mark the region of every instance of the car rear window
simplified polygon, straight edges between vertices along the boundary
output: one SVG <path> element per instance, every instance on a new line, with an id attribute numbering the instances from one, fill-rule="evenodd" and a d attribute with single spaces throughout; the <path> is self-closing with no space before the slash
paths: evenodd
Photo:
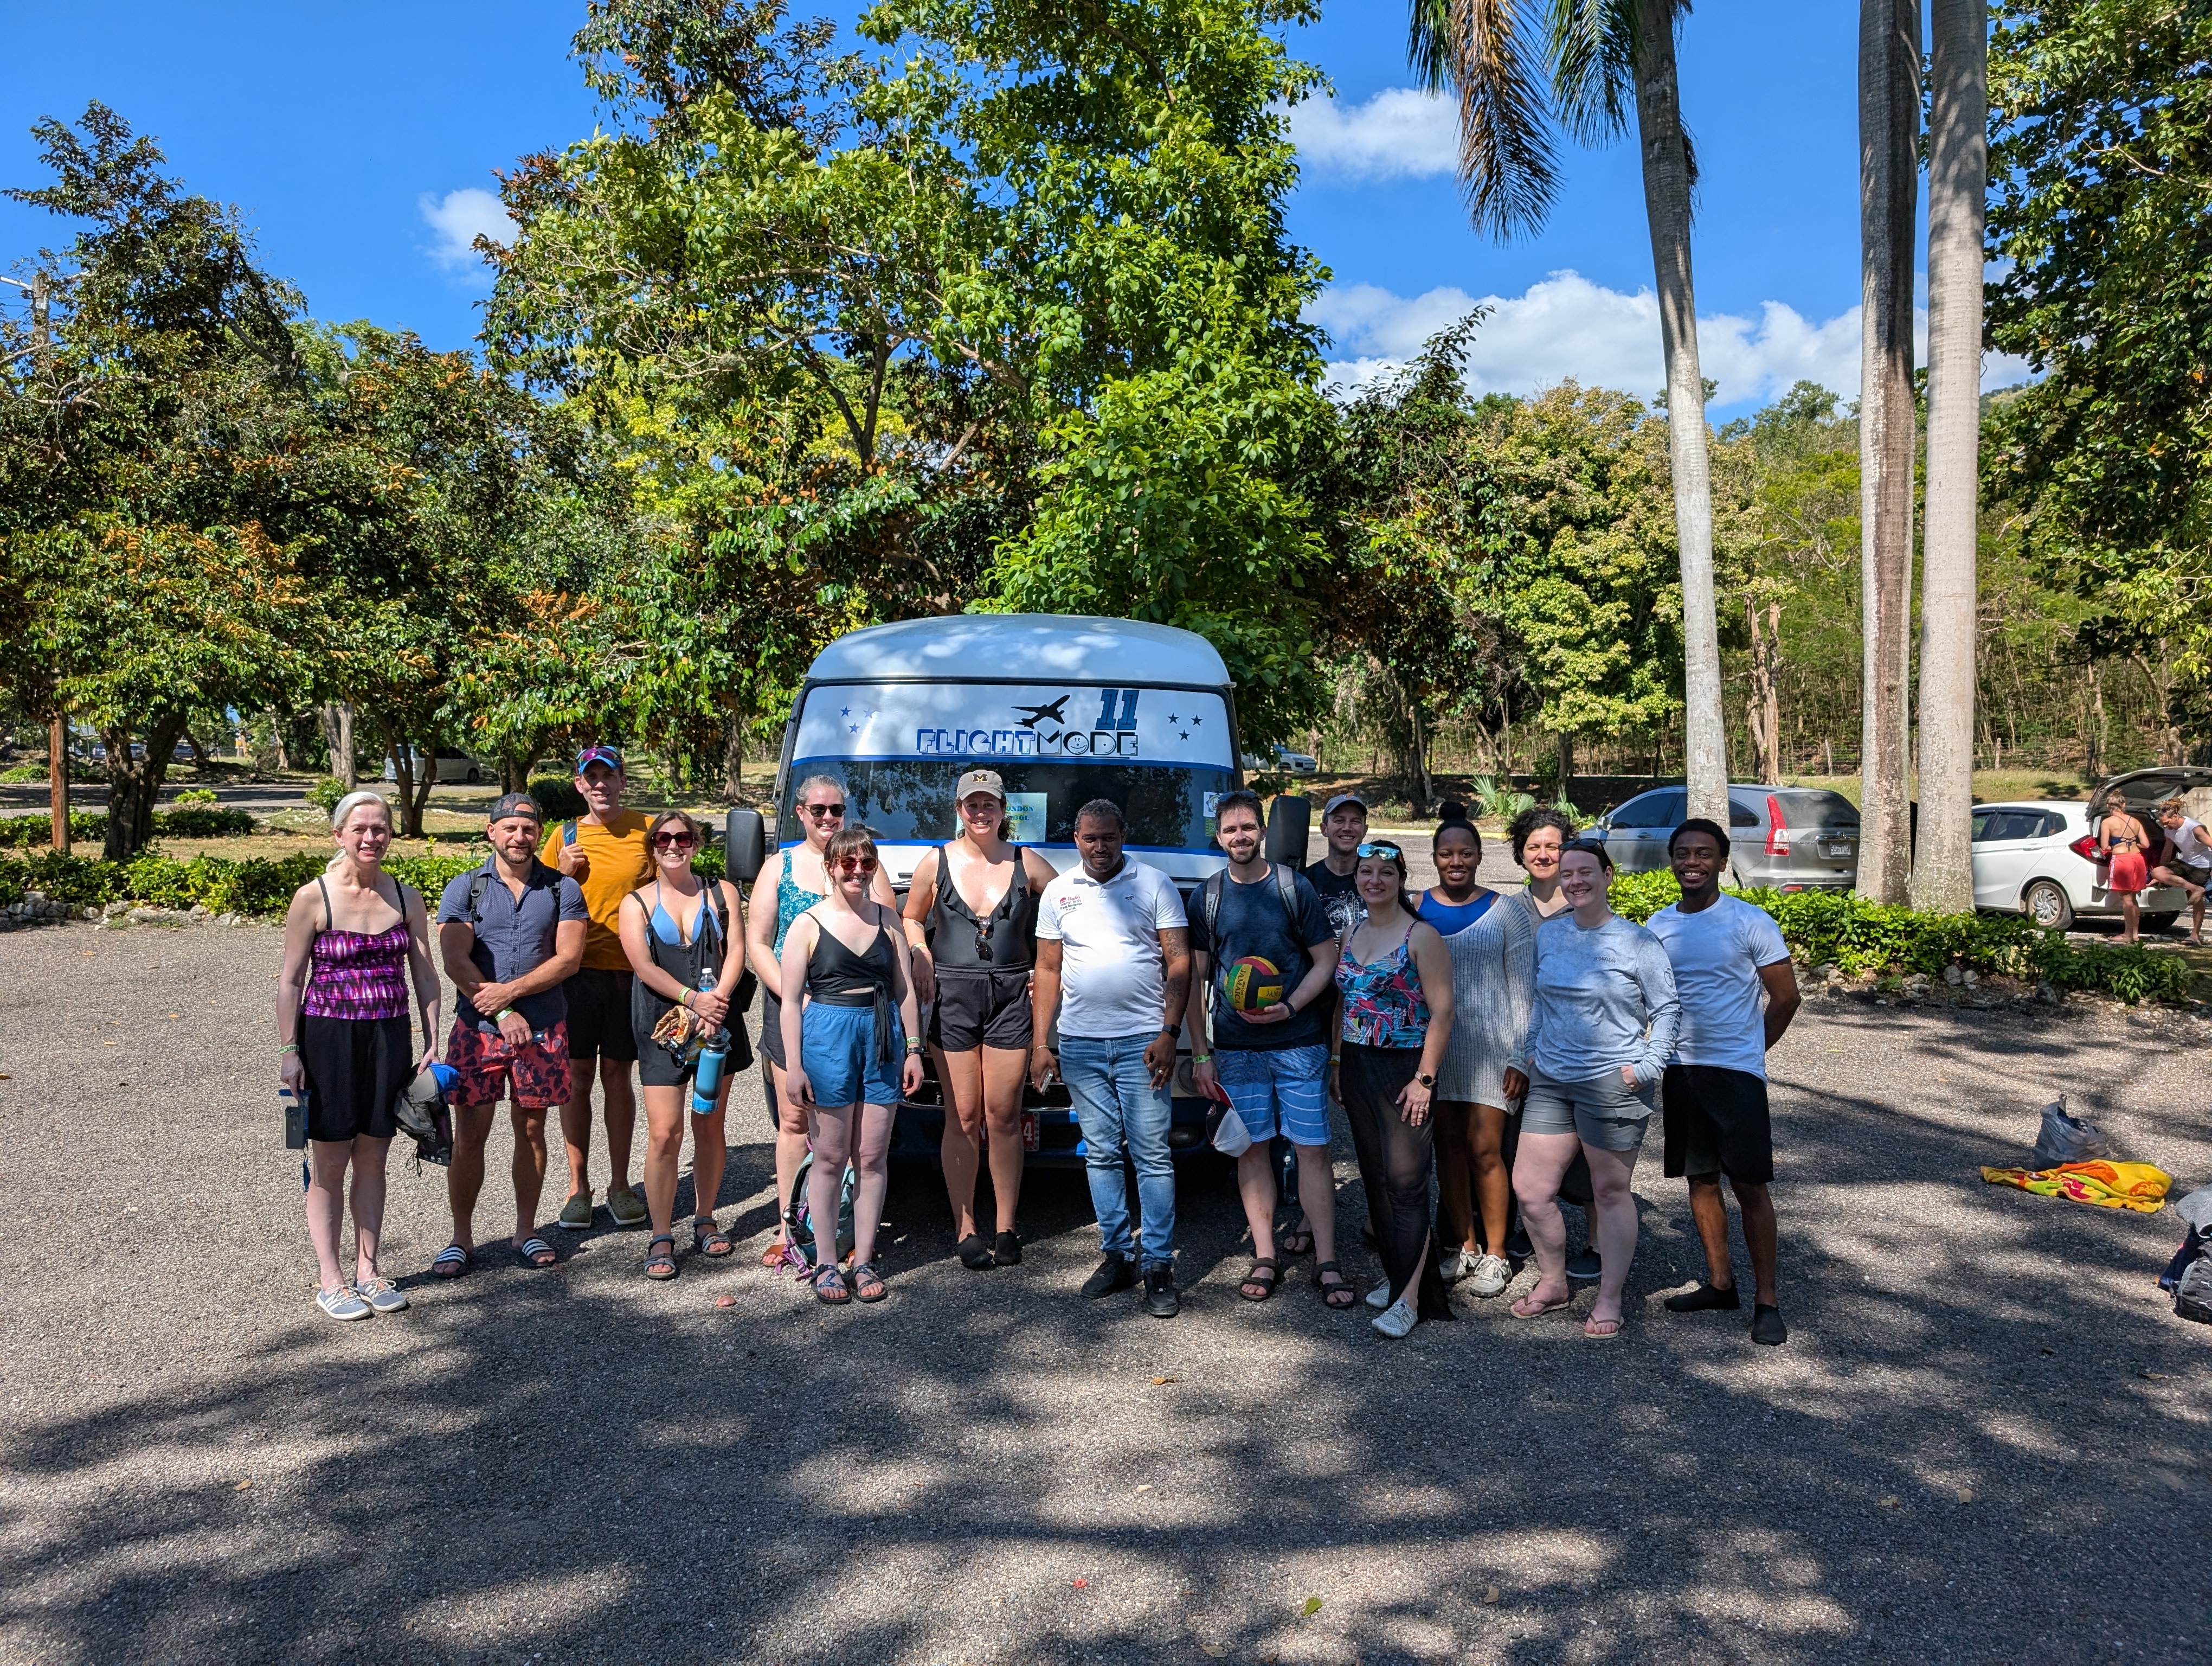
<path id="1" fill-rule="evenodd" d="M 1786 825 L 1790 830 L 1857 830 L 1861 824 L 1858 809 L 1840 793 L 1822 790 L 1787 790 L 1774 794 Z"/>

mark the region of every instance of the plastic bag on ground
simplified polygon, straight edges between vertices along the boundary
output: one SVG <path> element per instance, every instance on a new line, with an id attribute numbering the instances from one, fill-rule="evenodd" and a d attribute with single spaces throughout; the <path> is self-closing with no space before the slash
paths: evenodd
<path id="1" fill-rule="evenodd" d="M 2042 1109 L 2040 1133 L 2029 1166 L 2043 1170 L 2065 1164 L 2089 1161 L 2109 1155 L 2109 1141 L 2097 1128 L 2067 1114 L 2063 1096 Z"/>

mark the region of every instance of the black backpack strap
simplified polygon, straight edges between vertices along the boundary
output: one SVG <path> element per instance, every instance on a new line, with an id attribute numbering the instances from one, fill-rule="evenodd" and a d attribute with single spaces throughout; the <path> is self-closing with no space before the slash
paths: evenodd
<path id="1" fill-rule="evenodd" d="M 1207 927 L 1208 947 L 1218 963 L 1219 958 L 1218 920 L 1225 881 L 1225 869 L 1210 875 L 1201 886 L 1201 910 Z"/>
<path id="2" fill-rule="evenodd" d="M 481 907 L 491 878 L 489 865 L 475 871 L 471 876 L 467 897 L 467 915 L 472 926 L 482 924 Z"/>
<path id="3" fill-rule="evenodd" d="M 324 932 L 329 932 L 334 928 L 334 919 L 331 903 L 325 876 L 319 875 L 316 881 L 322 900 L 325 915 Z"/>
<path id="4" fill-rule="evenodd" d="M 1277 892 L 1293 939 L 1298 937 L 1297 875 L 1284 864 L 1277 863 L 1272 866 Z"/>

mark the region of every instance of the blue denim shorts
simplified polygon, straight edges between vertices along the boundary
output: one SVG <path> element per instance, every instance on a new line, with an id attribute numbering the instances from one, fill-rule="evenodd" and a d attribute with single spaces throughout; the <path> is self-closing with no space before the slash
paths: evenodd
<path id="1" fill-rule="evenodd" d="M 1223 1088 L 1255 1142 L 1273 1139 L 1279 1131 L 1297 1146 L 1326 1146 L 1331 1142 L 1331 1128 L 1327 1096 L 1328 1048 L 1322 1044 L 1279 1049 L 1218 1049 L 1213 1061 Z"/>
<path id="2" fill-rule="evenodd" d="M 900 1075 L 903 1049 L 902 1021 L 894 1012 L 891 1027 L 893 1058 L 886 1062 L 876 1055 L 873 1008 L 830 1006 L 811 1001 L 802 1012 L 801 1062 L 817 1105 L 837 1107 L 860 1103 L 895 1106 L 900 1100 Z"/>

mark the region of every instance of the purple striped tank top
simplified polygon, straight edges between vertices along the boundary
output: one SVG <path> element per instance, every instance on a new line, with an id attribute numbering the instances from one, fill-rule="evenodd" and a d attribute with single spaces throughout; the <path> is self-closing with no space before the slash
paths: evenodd
<path id="1" fill-rule="evenodd" d="M 311 946 L 311 971 L 300 1010 L 304 1016 L 354 1020 L 373 1020 L 406 1017 L 408 1011 L 404 965 L 409 951 L 410 933 L 404 919 L 386 931 L 373 934 L 328 929 L 318 933 Z"/>

